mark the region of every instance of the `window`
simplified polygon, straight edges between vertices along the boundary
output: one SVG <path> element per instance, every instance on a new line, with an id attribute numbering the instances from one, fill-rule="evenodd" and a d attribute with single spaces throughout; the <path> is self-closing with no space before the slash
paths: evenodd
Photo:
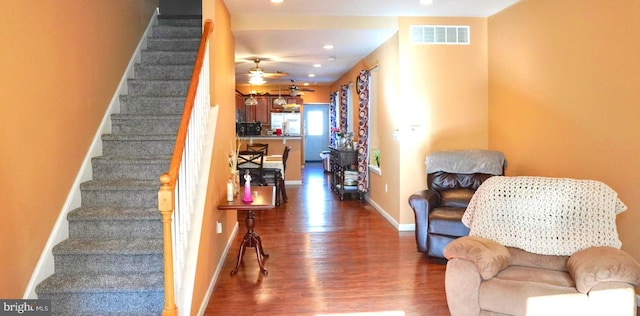
<path id="1" fill-rule="evenodd" d="M 307 126 L 308 136 L 323 136 L 324 129 L 321 123 L 325 122 L 322 111 L 317 111 L 313 110 L 315 111 L 310 111 L 306 114 L 308 115 Z"/>

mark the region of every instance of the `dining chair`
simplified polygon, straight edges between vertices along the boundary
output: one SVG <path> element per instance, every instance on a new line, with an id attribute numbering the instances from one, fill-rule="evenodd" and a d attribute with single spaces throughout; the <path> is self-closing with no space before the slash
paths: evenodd
<path id="1" fill-rule="evenodd" d="M 268 155 L 268 144 L 264 143 L 254 143 L 250 144 L 247 144 L 246 149 L 250 151 L 259 151 L 263 152 L 265 156 Z"/>
<path id="2" fill-rule="evenodd" d="M 262 173 L 264 181 L 268 185 L 275 185 L 277 189 L 276 193 L 280 194 L 284 203 L 288 202 L 288 198 L 286 193 L 284 176 L 286 169 L 286 162 L 288 158 L 289 153 L 291 149 L 291 146 L 285 146 L 282 156 L 282 160 L 283 166 L 282 171 L 278 168 L 264 168 Z"/>
<path id="3" fill-rule="evenodd" d="M 265 181 L 263 177 L 263 168 L 264 154 L 262 151 L 246 150 L 242 150 L 238 152 L 237 163 L 237 169 L 240 175 L 240 184 L 244 186 L 244 173 L 248 170 L 252 178 L 251 183 L 253 185 L 266 185 Z"/>

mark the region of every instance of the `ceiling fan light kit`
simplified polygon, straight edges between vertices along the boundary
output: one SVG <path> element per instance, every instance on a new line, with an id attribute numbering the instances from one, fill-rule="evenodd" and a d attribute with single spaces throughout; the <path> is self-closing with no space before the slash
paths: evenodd
<path id="1" fill-rule="evenodd" d="M 261 58 L 254 58 L 253 61 L 256 66 L 249 69 L 248 74 L 250 76 L 249 83 L 259 85 L 266 83 L 265 78 L 279 78 L 289 76 L 289 74 L 284 72 L 278 71 L 274 73 L 265 72 L 263 68 L 260 67 Z"/>
<path id="2" fill-rule="evenodd" d="M 260 85 L 266 83 L 266 82 L 263 77 L 259 76 L 251 76 L 249 83 L 253 85 Z"/>

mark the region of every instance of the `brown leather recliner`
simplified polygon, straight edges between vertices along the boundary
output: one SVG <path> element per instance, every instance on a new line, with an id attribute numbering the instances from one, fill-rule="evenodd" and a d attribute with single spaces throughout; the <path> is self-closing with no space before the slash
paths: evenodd
<path id="1" fill-rule="evenodd" d="M 417 251 L 422 252 L 432 257 L 444 258 L 443 251 L 446 245 L 455 239 L 469 234 L 469 230 L 461 221 L 464 212 L 473 194 L 484 181 L 491 176 L 504 174 L 506 162 L 501 152 L 482 150 L 463 150 L 458 151 L 435 152 L 427 157 L 427 190 L 418 191 L 409 197 L 408 201 L 415 214 L 415 232 Z M 456 163 L 451 161 L 457 159 L 467 163 Z M 495 170 L 488 173 L 468 171 L 486 171 Z M 468 173 L 458 173 L 449 171 L 465 171 Z"/>

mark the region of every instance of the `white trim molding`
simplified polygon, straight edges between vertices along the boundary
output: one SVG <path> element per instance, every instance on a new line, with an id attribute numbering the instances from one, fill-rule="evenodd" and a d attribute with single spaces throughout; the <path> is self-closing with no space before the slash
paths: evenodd
<path id="1" fill-rule="evenodd" d="M 371 205 L 390 223 L 399 231 L 415 231 L 415 224 L 401 224 L 399 223 L 392 217 L 381 207 L 372 200 L 370 198 L 367 194 L 364 199 L 369 202 L 370 206 Z"/>
<path id="2" fill-rule="evenodd" d="M 209 284 L 207 291 L 198 311 L 197 315 L 200 316 L 204 315 L 207 306 L 214 289 L 216 283 L 219 277 L 230 248 L 234 241 L 236 236 L 239 229 L 239 225 L 237 221 L 232 232 L 228 239 L 224 250 L 222 254 L 219 262 L 212 278 Z"/>

